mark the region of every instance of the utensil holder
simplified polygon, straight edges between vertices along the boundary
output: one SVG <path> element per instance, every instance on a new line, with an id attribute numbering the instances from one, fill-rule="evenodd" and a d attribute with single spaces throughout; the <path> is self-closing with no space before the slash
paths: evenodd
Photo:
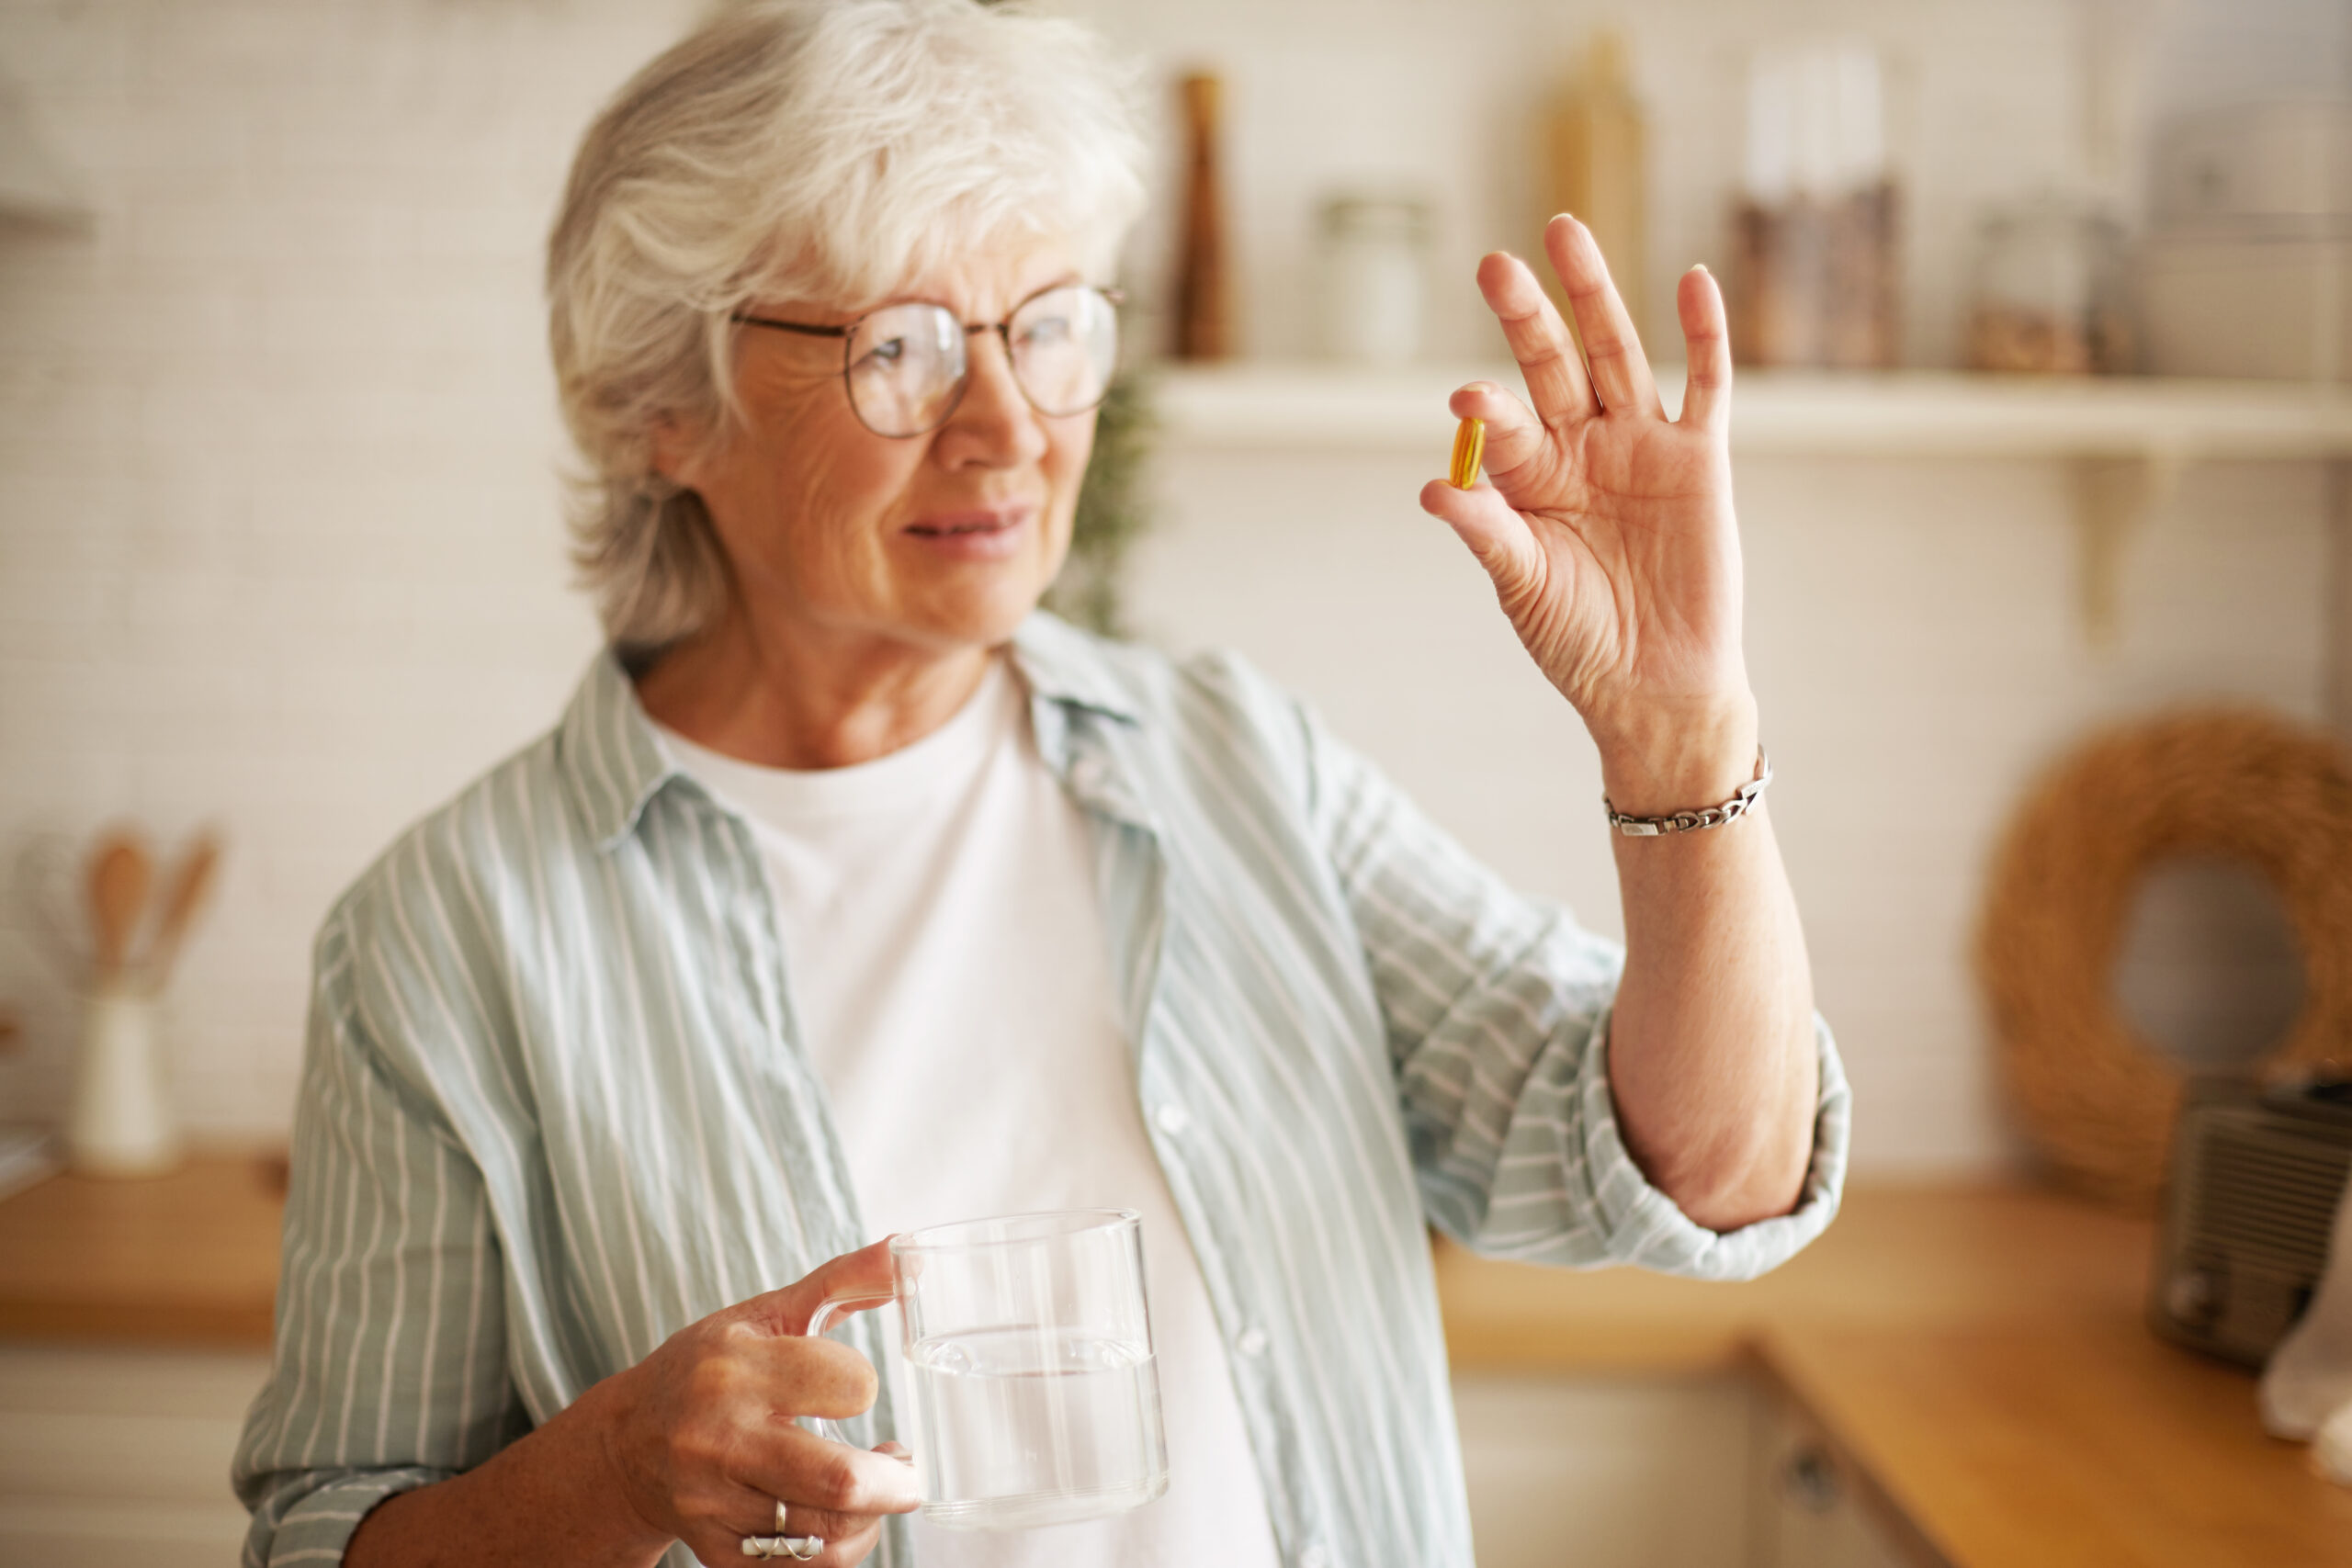
<path id="1" fill-rule="evenodd" d="M 153 996 L 121 986 L 104 986 L 85 997 L 81 1056 L 65 1135 L 69 1162 L 75 1173 L 101 1178 L 139 1178 L 163 1175 L 178 1166 L 182 1148 L 168 1094 L 159 1029 L 159 1004 Z"/>

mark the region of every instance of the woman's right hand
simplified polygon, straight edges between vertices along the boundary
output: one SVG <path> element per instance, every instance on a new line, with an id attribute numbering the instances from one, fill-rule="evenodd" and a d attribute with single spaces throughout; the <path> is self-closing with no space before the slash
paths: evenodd
<path id="1" fill-rule="evenodd" d="M 678 1331 L 643 1361 L 599 1389 L 609 1399 L 604 1428 L 606 1456 L 630 1507 L 651 1533 L 684 1541 L 705 1563 L 734 1561 L 745 1536 L 775 1536 L 775 1504 L 788 1505 L 788 1534 L 823 1539 L 822 1568 L 853 1568 L 877 1541 L 883 1514 L 910 1512 L 921 1503 L 913 1469 L 891 1446 L 869 1452 L 816 1436 L 793 1417 L 850 1418 L 871 1407 L 877 1387 L 874 1366 L 851 1347 L 805 1334 L 819 1307 L 829 1299 L 870 1297 L 875 1305 L 892 1292 L 887 1240 L 831 1260 L 796 1283 L 723 1310 Z"/>

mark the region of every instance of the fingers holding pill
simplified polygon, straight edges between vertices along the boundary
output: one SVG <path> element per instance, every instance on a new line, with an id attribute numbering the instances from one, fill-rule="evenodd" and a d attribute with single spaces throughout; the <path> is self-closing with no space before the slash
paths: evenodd
<path id="1" fill-rule="evenodd" d="M 1721 294 L 1702 270 L 1687 276 L 1677 297 L 1692 372 L 1682 419 L 1668 423 L 1634 325 L 1588 230 L 1565 214 L 1546 228 L 1544 250 L 1564 282 L 1582 348 L 1524 262 L 1498 252 L 1481 261 L 1476 281 L 1525 377 L 1525 392 L 1487 380 L 1462 385 L 1448 401 L 1458 425 L 1448 475 L 1422 487 L 1421 506 L 1450 526 L 1489 576 L 1502 608 L 1536 664 L 1590 723 L 1623 728 L 1630 714 L 1746 689 L 1739 639 L 1739 556 L 1726 434 L 1731 370 Z"/>
<path id="2" fill-rule="evenodd" d="M 1476 420 L 1483 425 L 1481 464 L 1484 473 L 1508 492 L 1515 494 L 1531 484 L 1541 486 L 1555 474 L 1562 458 L 1563 445 L 1521 397 L 1491 381 L 1477 381 L 1457 389 L 1449 400 L 1450 412 L 1459 420 Z"/>
<path id="3" fill-rule="evenodd" d="M 1424 485 L 1419 499 L 1423 510 L 1449 525 L 1492 581 L 1507 609 L 1525 598 L 1545 571 L 1542 547 L 1521 515 L 1488 483 L 1458 488 L 1448 479 L 1431 479 Z"/>

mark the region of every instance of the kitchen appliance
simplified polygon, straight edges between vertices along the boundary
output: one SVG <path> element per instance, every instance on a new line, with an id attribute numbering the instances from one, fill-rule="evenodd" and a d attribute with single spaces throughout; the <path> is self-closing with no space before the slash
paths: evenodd
<path id="1" fill-rule="evenodd" d="M 2352 1170 L 2352 1079 L 2328 1079 L 2289 1086 L 2216 1078 L 2194 1080 L 2185 1093 L 2176 1131 L 2147 1314 L 2160 1337 L 2250 1367 L 2263 1364 L 2308 1303 L 2324 1269 L 2337 1205 Z"/>

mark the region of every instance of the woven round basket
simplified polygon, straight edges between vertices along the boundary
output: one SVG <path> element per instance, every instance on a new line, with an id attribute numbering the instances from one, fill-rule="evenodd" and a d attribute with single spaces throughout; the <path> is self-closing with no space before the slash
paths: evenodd
<path id="1" fill-rule="evenodd" d="M 2352 783 L 2343 753 L 2327 735 L 2256 711 L 2183 713 L 2101 734 L 2063 759 L 2033 785 L 1996 850 L 1976 952 L 2006 1092 L 2031 1141 L 2062 1181 L 2098 1197 L 2144 1211 L 2158 1195 L 2185 1073 L 2174 1060 L 2128 1026 L 2114 1006 L 2110 983 L 2122 931 L 2142 876 L 2156 862 L 2181 855 L 2228 857 L 2250 863 L 2274 884 L 2298 936 L 2305 996 L 2295 1023 L 2258 1066 L 2265 1077 L 2288 1077 L 2319 1066 L 2352 1064 Z"/>

